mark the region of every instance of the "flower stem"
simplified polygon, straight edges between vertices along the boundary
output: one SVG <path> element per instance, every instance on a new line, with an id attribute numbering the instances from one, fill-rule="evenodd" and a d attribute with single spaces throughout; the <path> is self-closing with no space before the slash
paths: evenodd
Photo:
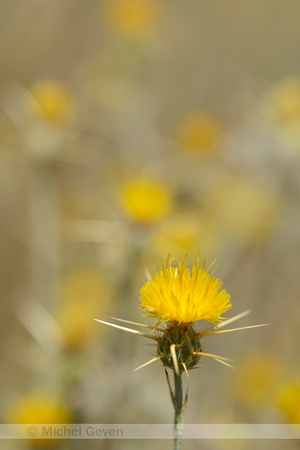
<path id="1" fill-rule="evenodd" d="M 182 443 L 182 438 L 184 422 L 184 411 L 182 386 L 182 382 L 181 373 L 177 374 L 175 370 L 174 371 L 174 407 L 175 411 L 174 424 L 174 450 L 180 450 Z"/>

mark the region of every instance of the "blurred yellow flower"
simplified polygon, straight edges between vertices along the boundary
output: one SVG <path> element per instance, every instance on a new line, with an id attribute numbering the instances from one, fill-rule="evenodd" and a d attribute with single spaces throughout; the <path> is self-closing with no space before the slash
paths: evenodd
<path id="1" fill-rule="evenodd" d="M 105 314 L 108 303 L 109 294 L 109 290 L 107 285 L 96 270 L 86 268 L 75 270 L 68 275 L 63 281 L 62 288 L 62 300 L 60 308 L 57 315 L 57 320 L 64 334 L 64 345 L 66 349 L 75 350 L 84 347 L 91 339 L 94 336 L 95 328 L 91 326 L 91 320 L 97 313 Z"/>
<path id="2" fill-rule="evenodd" d="M 164 264 L 158 273 L 153 272 L 153 279 L 148 280 L 140 292 L 141 308 L 146 312 L 148 317 L 154 317 L 159 319 L 159 321 L 173 321 L 179 323 L 191 323 L 201 320 L 206 320 L 215 324 L 225 319 L 220 316 L 231 308 L 230 296 L 223 287 L 222 281 L 218 279 L 208 273 L 209 268 L 205 270 L 205 258 L 201 268 L 199 267 L 200 259 L 200 253 L 198 253 L 197 262 L 193 264 L 192 271 L 187 268 L 187 254 L 185 257 L 184 264 L 172 268 L 170 254 L 168 258 L 168 266 Z"/>
<path id="3" fill-rule="evenodd" d="M 85 346 L 93 336 L 95 331 L 91 324 L 91 320 L 99 309 L 94 308 L 83 300 L 80 301 L 76 300 L 73 302 L 68 302 L 62 305 L 57 317 L 57 320 L 63 332 L 64 338 L 64 347 L 69 350 L 77 350 Z"/>
<path id="4" fill-rule="evenodd" d="M 138 37 L 142 36 L 150 31 L 153 31 L 159 22 L 161 11 L 160 3 L 155 0 L 107 0 L 104 11 L 104 18 L 108 28 L 115 33 L 124 37 Z"/>
<path id="5" fill-rule="evenodd" d="M 220 244 L 219 234 L 217 230 L 214 222 L 208 214 L 201 214 L 203 215 L 198 215 L 170 218 L 160 224 L 153 237 L 153 248 L 160 254 L 183 252 L 183 256 L 187 252 L 191 251 L 196 247 L 201 247 L 201 250 L 207 255 L 212 255 L 216 249 Z"/>
<path id="6" fill-rule="evenodd" d="M 213 194 L 210 202 L 210 206 L 223 229 L 226 233 L 230 233 L 235 240 L 252 243 L 257 242 L 267 236 L 274 225 L 276 225 L 276 220 L 280 204 L 277 193 L 272 190 L 263 184 L 250 179 L 242 178 L 238 178 L 230 181 L 221 186 L 219 190 Z"/>
<path id="7" fill-rule="evenodd" d="M 32 97 L 26 97 L 24 101 L 27 108 L 32 114 L 47 121 L 54 122 L 63 122 L 69 119 L 73 105 L 73 101 L 71 93 L 67 85 L 59 81 L 47 79 L 43 80 L 39 80 L 30 86 L 30 90 Z"/>
<path id="8" fill-rule="evenodd" d="M 92 303 L 97 304 L 102 297 L 107 295 L 107 286 L 104 282 L 102 277 L 98 271 L 93 268 L 87 267 L 85 268 L 79 268 L 75 269 L 68 274 L 63 280 L 62 287 L 62 297 L 64 302 L 71 301 L 80 301 L 84 300 L 88 303 Z"/>
<path id="9" fill-rule="evenodd" d="M 192 113 L 185 117 L 179 124 L 177 131 L 177 138 L 185 148 L 196 153 L 205 154 L 210 153 L 217 145 L 221 137 L 223 130 L 221 122 L 212 115 L 200 112 Z"/>
<path id="10" fill-rule="evenodd" d="M 279 395 L 278 405 L 280 409 L 284 412 L 288 420 L 292 423 L 300 424 L 300 378 L 283 387 Z"/>
<path id="11" fill-rule="evenodd" d="M 171 208 L 171 196 L 169 191 L 166 186 L 163 185 L 157 181 L 149 178 L 141 177 L 125 184 L 124 185 L 121 190 L 120 200 L 123 207 L 132 221 L 141 224 L 151 224 L 165 217 Z"/>
<path id="12" fill-rule="evenodd" d="M 8 423 L 25 424 L 65 424 L 72 423 L 73 419 L 72 411 L 66 402 L 56 395 L 49 392 L 34 392 L 24 397 L 26 398 L 19 399 L 9 405 L 6 416 Z M 30 444 L 39 448 L 46 447 L 52 447 L 58 443 L 58 439 L 31 439 Z"/>
<path id="13" fill-rule="evenodd" d="M 196 246 L 199 241 L 199 223 L 194 219 L 173 219 L 162 223 L 158 230 L 157 229 L 153 239 L 153 244 L 156 249 L 161 253 L 166 253 L 168 249 L 172 253 L 181 250 L 185 252 L 192 250 Z"/>
<path id="14" fill-rule="evenodd" d="M 300 150 L 300 77 L 291 76 L 284 79 L 267 91 L 261 105 L 261 111 L 263 116 L 263 120 L 268 120 L 273 127 L 273 132 L 280 144 L 280 149 L 283 154 L 289 157 L 294 155 L 298 158 Z"/>
<path id="15" fill-rule="evenodd" d="M 255 409 L 266 404 L 271 404 L 273 401 L 274 393 L 277 385 L 281 377 L 281 372 L 282 372 L 277 360 L 265 354 L 250 354 L 243 359 L 238 365 L 235 373 L 233 389 L 234 396 L 238 404 L 243 407 L 250 410 Z"/>
<path id="16" fill-rule="evenodd" d="M 9 406 L 7 417 L 13 423 L 25 424 L 30 423 L 34 424 L 35 423 L 39 424 L 44 423 L 48 424 L 70 423 L 72 420 L 72 413 L 66 402 L 65 402 L 59 397 L 49 392 L 34 392 L 19 400 Z"/>
<path id="17" fill-rule="evenodd" d="M 299 125 L 300 115 L 300 78 L 294 77 L 290 77 L 285 79 L 273 88 L 269 96 L 269 102 L 272 109 L 272 113 L 274 116 L 274 118 L 285 123 L 289 123 L 295 121 L 296 119 Z"/>

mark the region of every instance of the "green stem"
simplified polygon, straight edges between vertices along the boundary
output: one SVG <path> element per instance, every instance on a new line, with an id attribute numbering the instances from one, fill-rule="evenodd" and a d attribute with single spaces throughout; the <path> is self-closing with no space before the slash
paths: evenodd
<path id="1" fill-rule="evenodd" d="M 177 375 L 175 369 L 174 372 L 174 406 L 175 410 L 174 425 L 174 450 L 181 450 L 182 440 L 184 421 L 183 401 L 182 382 L 181 373 Z"/>

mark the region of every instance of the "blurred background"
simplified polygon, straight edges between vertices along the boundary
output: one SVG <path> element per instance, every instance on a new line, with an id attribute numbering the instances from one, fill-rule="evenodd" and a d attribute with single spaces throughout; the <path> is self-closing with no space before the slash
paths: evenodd
<path id="1" fill-rule="evenodd" d="M 237 323 L 237 327 L 267 322 L 270 326 L 206 339 L 205 351 L 233 358 L 234 371 L 210 359 L 190 374 L 186 423 L 299 423 L 300 381 L 299 369 L 300 165 L 300 3 L 296 0 L 210 0 L 141 0 L 1 0 L 0 13 L 0 215 L 1 219 L 0 406 L 2 423 L 172 423 L 173 411 L 163 369 L 159 362 L 136 372 L 131 371 L 155 355 L 155 348 L 139 337 L 93 322 L 93 317 L 109 321 L 111 316 L 152 324 L 139 309 L 139 291 L 154 266 L 158 270 L 168 253 L 182 261 L 187 251 L 190 265 L 197 257 L 198 248 L 209 264 L 217 259 L 217 274 L 232 297 L 233 307 L 228 317 L 250 309 L 252 313 Z M 13 450 L 50 447 L 60 450 L 99 449 L 172 448 L 172 442 L 106 440 L 76 441 L 2 441 L 5 449 Z M 253 449 L 254 441 L 185 441 L 183 449 Z M 282 449 L 282 441 L 255 441 L 256 448 Z M 298 443 L 285 440 L 284 449 L 295 449 Z"/>

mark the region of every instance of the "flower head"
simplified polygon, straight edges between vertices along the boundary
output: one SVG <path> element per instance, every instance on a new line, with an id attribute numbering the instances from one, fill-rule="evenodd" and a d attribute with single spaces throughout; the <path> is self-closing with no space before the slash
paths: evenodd
<path id="1" fill-rule="evenodd" d="M 45 391 L 28 393 L 24 398 L 18 398 L 9 405 L 5 414 L 7 422 L 17 424 L 20 430 L 25 430 L 22 426 L 24 424 L 65 424 L 72 423 L 73 419 L 73 413 L 68 403 L 57 394 L 52 392 L 46 392 Z M 30 439 L 31 448 L 35 447 L 39 449 L 44 448 L 53 448 L 60 441 L 57 439 L 49 439 L 32 437 L 34 438 Z"/>
<path id="2" fill-rule="evenodd" d="M 220 121 L 215 117 L 205 113 L 199 112 L 195 113 L 192 113 L 185 117 L 179 125 L 177 132 L 177 138 L 187 149 L 196 153 L 205 154 L 209 154 L 219 142 L 223 131 L 223 128 Z"/>
<path id="3" fill-rule="evenodd" d="M 109 288 L 97 271 L 91 268 L 86 268 L 82 269 L 76 269 L 70 272 L 62 281 L 62 301 L 57 316 L 57 320 L 63 332 L 63 345 L 66 350 L 79 350 L 88 344 L 92 339 L 94 335 L 94 331 L 90 326 L 90 317 L 100 310 L 104 312 L 107 308 L 107 303 L 106 298 L 109 297 Z"/>
<path id="4" fill-rule="evenodd" d="M 281 380 L 283 375 L 281 366 L 277 359 L 266 353 L 261 353 L 257 351 L 254 353 L 248 353 L 240 360 L 238 369 L 236 371 L 233 379 L 232 392 L 238 405 L 244 409 L 249 411 L 254 410 L 261 409 L 271 401 L 277 388 L 278 381 Z"/>
<path id="5" fill-rule="evenodd" d="M 300 399 L 300 379 L 296 379 L 291 382 L 283 387 L 280 393 L 278 403 L 279 408 L 284 412 L 287 418 L 291 423 L 295 423 L 300 424 L 300 411 L 299 407 Z"/>
<path id="6" fill-rule="evenodd" d="M 300 116 L 300 79 L 296 77 L 288 77 L 282 81 L 271 90 L 271 94 L 269 94 L 269 101 L 274 119 L 282 123 L 289 123 L 294 121 L 294 120 L 298 121 Z"/>
<path id="7" fill-rule="evenodd" d="M 184 371 L 188 375 L 188 371 L 197 367 L 202 357 L 211 358 L 232 368 L 227 362 L 228 358 L 205 352 L 201 343 L 201 339 L 207 336 L 233 332 L 261 326 L 257 325 L 224 330 L 218 329 L 246 315 L 248 311 L 223 322 L 217 327 L 215 323 L 224 320 L 221 316 L 224 312 L 231 308 L 230 296 L 222 287 L 221 281 L 208 273 L 209 268 L 205 270 L 205 259 L 200 269 L 199 265 L 200 257 L 199 251 L 197 261 L 193 266 L 191 272 L 187 267 L 187 254 L 185 257 L 184 264 L 174 268 L 171 265 L 171 259 L 169 254 L 167 268 L 164 262 L 162 269 L 156 274 L 154 270 L 153 279 L 149 280 L 141 290 L 141 308 L 146 311 L 148 316 L 160 319 L 159 323 L 167 321 L 167 325 L 160 327 L 137 323 L 122 319 L 115 319 L 119 321 L 150 329 L 156 332 L 149 334 L 95 318 L 98 322 L 156 341 L 157 349 L 156 356 L 140 366 L 136 370 L 160 360 L 165 368 L 166 377 L 175 413 L 174 417 L 175 433 L 175 448 L 181 448 L 181 441 L 183 426 L 184 411 L 187 401 L 187 392 L 184 399 L 181 376 Z M 201 331 L 194 329 L 194 322 L 201 319 L 211 321 L 214 325 Z M 174 389 L 172 389 L 167 369 L 174 370 Z"/>
<path id="8" fill-rule="evenodd" d="M 137 37 L 142 36 L 155 28 L 159 21 L 160 15 L 160 7 L 159 3 L 153 0 L 110 0 L 106 5 L 104 12 L 106 23 L 109 29 L 119 35 L 126 37 Z"/>
<path id="9" fill-rule="evenodd" d="M 256 325 L 230 329 L 219 330 L 224 326 L 245 316 L 249 311 L 240 314 L 226 321 L 221 315 L 231 308 L 230 296 L 225 290 L 221 281 L 208 272 L 211 266 L 205 269 L 205 259 L 200 269 L 200 253 L 198 252 L 197 262 L 193 264 L 191 272 L 187 267 L 187 254 L 183 265 L 179 263 L 178 267 L 172 267 L 170 255 L 168 257 L 168 265 L 163 264 L 161 270 L 153 275 L 153 279 L 148 280 L 140 292 L 141 308 L 146 312 L 148 317 L 159 318 L 158 324 L 152 326 L 121 319 L 116 320 L 142 327 L 148 328 L 156 332 L 149 334 L 122 326 L 94 319 L 99 322 L 156 341 L 157 345 L 157 355 L 149 361 L 137 368 L 139 369 L 160 359 L 165 367 L 173 369 L 178 377 L 183 371 L 187 372 L 197 366 L 201 357 L 210 358 L 231 367 L 227 362 L 228 358 L 204 352 L 200 340 L 207 336 L 233 332 L 259 327 L 264 325 Z M 198 332 L 194 327 L 194 321 L 205 320 L 210 322 L 214 325 Z M 159 325 L 166 321 L 167 325 L 160 327 Z M 217 326 L 216 322 L 224 321 Z"/>
<path id="10" fill-rule="evenodd" d="M 15 423 L 46 423 L 50 424 L 55 423 L 68 423 L 72 421 L 72 413 L 67 403 L 52 393 L 44 392 L 34 392 L 27 395 L 26 397 L 19 400 L 10 405 L 7 416 L 9 420 L 11 420 Z"/>
<path id="11" fill-rule="evenodd" d="M 280 195 L 269 186 L 264 183 L 244 177 L 238 177 L 227 181 L 221 185 L 220 189 L 215 191 L 211 199 L 211 208 L 214 212 L 215 219 L 218 224 L 222 224 L 222 228 L 233 240 L 244 243 L 245 241 L 254 244 L 268 238 L 272 233 L 272 229 L 276 227 L 276 222 L 280 209 Z"/>
<path id="12" fill-rule="evenodd" d="M 148 224 L 152 224 L 165 216 L 169 210 L 171 205 L 171 197 L 167 187 L 161 184 L 156 180 L 144 177 L 141 177 L 124 185 L 121 194 L 121 202 L 125 210 L 134 223 Z"/>
<path id="13" fill-rule="evenodd" d="M 69 118 L 72 107 L 72 96 L 68 86 L 61 82 L 54 80 L 39 80 L 30 87 L 32 98 L 27 99 L 28 101 L 26 105 L 31 112 L 38 117 L 50 122 L 64 122 Z"/>
<path id="14" fill-rule="evenodd" d="M 187 267 L 187 254 L 182 266 L 179 262 L 179 267 L 172 267 L 170 254 L 168 258 L 168 265 L 163 264 L 163 266 L 158 273 L 153 273 L 153 279 L 148 280 L 140 292 L 141 307 L 147 314 L 147 316 L 158 318 L 159 322 L 168 321 L 173 321 L 179 323 L 192 323 L 199 320 L 205 320 L 214 324 L 223 320 L 221 316 L 226 311 L 231 308 L 230 296 L 223 287 L 223 283 L 212 274 L 208 274 L 209 268 L 205 270 L 205 259 L 200 269 L 199 263 L 200 261 L 200 253 L 198 253 L 197 262 L 193 264 L 192 271 Z"/>

